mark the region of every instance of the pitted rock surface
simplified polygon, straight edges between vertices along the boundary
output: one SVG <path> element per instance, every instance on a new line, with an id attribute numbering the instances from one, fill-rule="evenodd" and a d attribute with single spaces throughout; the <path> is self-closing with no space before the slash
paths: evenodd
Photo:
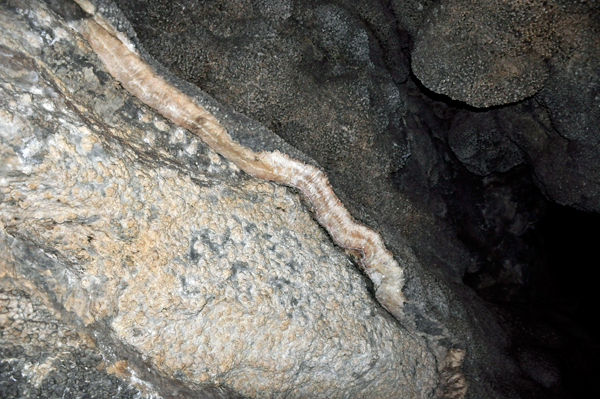
<path id="1" fill-rule="evenodd" d="M 292 190 L 247 177 L 184 130 L 175 127 L 120 90 L 85 44 L 35 1 L 1 8 L 1 124 L 0 153 L 2 157 L 0 217 L 2 234 L 27 242 L 55 258 L 59 265 L 45 271 L 42 265 L 15 268 L 16 276 L 31 280 L 85 327 L 104 322 L 117 340 L 139 352 L 158 373 L 194 386 L 205 383 L 225 385 L 247 396 L 276 397 L 304 397 L 308 395 L 328 397 L 422 397 L 430 394 L 436 383 L 435 364 L 423 341 L 406 333 L 395 320 L 374 302 L 363 279 L 346 255 L 337 250 Z"/>
<path id="2" fill-rule="evenodd" d="M 0 285 L 0 304 L 3 308 L 0 312 L 0 345 L 0 394 L 2 398 L 55 398 L 67 395 L 74 397 L 108 397 L 122 399 L 140 397 L 148 397 L 130 383 L 114 374 L 114 369 L 109 362 L 105 363 L 99 350 L 90 339 L 62 321 L 60 315 L 27 287 L 9 284 L 6 274 L 7 262 L 0 265 L 0 274 L 4 277 Z M 6 243 L 1 236 L 0 248 L 7 250 Z"/>
<path id="3" fill-rule="evenodd" d="M 433 6 L 427 13 L 417 35 L 413 54 L 413 71 L 425 86 L 437 93 L 443 94 L 476 107 L 487 107 L 515 102 L 536 94 L 544 85 L 549 76 L 555 73 L 553 69 L 569 68 L 565 63 L 575 51 L 582 51 L 587 45 L 582 46 L 581 36 L 593 26 L 591 22 L 598 11 L 594 2 L 575 4 L 559 1 L 517 0 L 500 3 L 488 0 L 478 1 L 457 1 L 443 0 Z"/>
<path id="4" fill-rule="evenodd" d="M 480 175 L 504 171 L 526 162 L 532 169 L 534 179 L 544 195 L 552 201 L 584 210 L 597 212 L 600 208 L 598 185 L 598 169 L 600 133 L 600 39 L 600 3 L 593 1 L 572 2 L 556 0 L 545 2 L 536 0 L 496 2 L 441 1 L 426 12 L 426 18 L 417 35 L 412 57 L 414 73 L 428 89 L 475 107 L 497 107 L 475 112 L 462 110 L 452 122 L 448 142 L 459 159 L 471 171 Z"/>

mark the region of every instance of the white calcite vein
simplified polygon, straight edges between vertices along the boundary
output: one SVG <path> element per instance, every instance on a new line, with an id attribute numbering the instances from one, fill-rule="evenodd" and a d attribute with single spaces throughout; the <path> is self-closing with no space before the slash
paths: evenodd
<path id="1" fill-rule="evenodd" d="M 377 232 L 356 221 L 335 194 L 325 174 L 317 168 L 294 159 L 278 151 L 268 152 L 256 152 L 234 141 L 216 118 L 189 96 L 185 94 L 156 73 L 153 68 L 144 61 L 124 35 L 118 32 L 98 13 L 94 17 L 77 22 L 76 27 L 105 65 L 109 72 L 130 93 L 174 123 L 193 132 L 214 150 L 234 163 L 248 174 L 297 188 L 301 191 L 310 203 L 319 222 L 326 229 L 337 244 L 355 254 L 360 264 L 375 285 L 377 300 L 399 320 L 402 314 L 402 305 L 405 299 L 401 289 L 404 283 L 403 270 L 390 252 Z M 83 1 L 77 1 L 92 15 L 96 11 Z"/>

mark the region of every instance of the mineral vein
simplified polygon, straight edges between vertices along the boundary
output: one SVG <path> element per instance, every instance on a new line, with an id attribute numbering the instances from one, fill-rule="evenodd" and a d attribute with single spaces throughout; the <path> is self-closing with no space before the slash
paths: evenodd
<path id="1" fill-rule="evenodd" d="M 402 305 L 405 299 L 401 289 L 404 283 L 403 270 L 385 246 L 381 237 L 377 232 L 355 221 L 336 195 L 331 187 L 325 174 L 319 169 L 296 160 L 278 151 L 270 152 L 256 152 L 235 142 L 214 116 L 188 96 L 157 74 L 152 67 L 145 62 L 126 38 L 98 13 L 90 12 L 95 17 L 77 21 L 76 28 L 84 37 L 112 75 L 130 93 L 171 121 L 197 135 L 214 150 L 234 163 L 241 169 L 251 175 L 294 187 L 300 190 L 311 204 L 320 224 L 324 226 L 336 243 L 358 255 L 359 263 L 376 286 L 376 299 L 399 320 L 402 314 Z"/>

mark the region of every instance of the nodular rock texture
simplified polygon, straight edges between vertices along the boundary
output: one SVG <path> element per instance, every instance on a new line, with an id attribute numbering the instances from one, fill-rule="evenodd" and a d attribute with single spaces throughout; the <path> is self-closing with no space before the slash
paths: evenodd
<path id="1" fill-rule="evenodd" d="M 454 129 L 450 144 L 458 157 L 470 171 L 482 175 L 505 171 L 527 159 L 537 184 L 546 197 L 558 203 L 593 212 L 600 212 L 600 94 L 600 5 L 596 0 L 575 2 L 560 0 L 543 1 L 535 0 L 487 1 L 451 1 L 441 0 L 424 12 L 424 22 L 416 35 L 412 59 L 413 71 L 424 86 L 433 91 L 482 110 L 463 117 Z"/>
<path id="2" fill-rule="evenodd" d="M 7 311 L 2 313 L 3 368 L 20 377 L 18 385 L 2 386 L 4 398 L 33 396 L 51 384 L 54 394 L 84 392 L 95 397 L 119 395 L 124 397 L 160 395 L 169 396 L 178 390 L 194 394 L 260 397 L 387 397 L 418 398 L 431 396 L 438 382 L 436 362 L 424 339 L 409 333 L 373 300 L 362 275 L 315 222 L 297 194 L 286 188 L 248 177 L 183 129 L 177 128 L 119 88 L 83 40 L 43 5 L 34 1 L 18 1 L 0 6 L 0 117 L 0 184 L 1 290 Z M 61 367 L 66 362 L 83 371 L 66 374 Z M 80 387 L 87 379 L 98 383 Z M 40 349 L 45 355 L 31 355 Z"/>
<path id="3" fill-rule="evenodd" d="M 335 191 L 356 219 L 377 230 L 406 272 L 404 317 L 396 321 L 374 301 L 371 286 L 348 257 L 314 221 L 307 202 L 294 190 L 249 177 L 185 130 L 172 125 L 123 90 L 62 16 L 87 17 L 71 0 L 10 0 L 0 5 L 0 397 L 368 397 L 461 397 L 463 390 L 436 391 L 437 382 L 468 381 L 467 398 L 567 398 L 597 387 L 591 385 L 599 349 L 556 308 L 556 292 L 546 281 L 536 235 L 549 199 L 581 209 L 598 210 L 598 77 L 597 46 L 597 2 L 547 1 L 560 25 L 518 25 L 518 33 L 537 40 L 529 47 L 558 53 L 550 63 L 539 63 L 539 52 L 532 52 L 529 75 L 503 82 L 501 73 L 489 77 L 496 90 L 476 91 L 481 85 L 450 84 L 480 102 L 509 101 L 539 89 L 533 97 L 480 110 L 435 94 L 419 83 L 415 63 L 432 78 L 450 78 L 443 71 L 462 72 L 466 54 L 485 58 L 487 66 L 510 67 L 510 56 L 499 64 L 486 59 L 488 49 L 462 43 L 488 37 L 430 23 L 454 25 L 440 9 L 447 1 L 322 0 L 304 1 L 227 0 L 127 1 L 92 0 L 154 58 L 153 68 L 197 85 L 215 99 L 199 94 L 234 138 L 258 151 L 297 147 L 295 157 L 325 170 Z M 495 28 L 510 7 L 519 7 L 519 22 L 541 1 L 504 2 L 505 8 L 470 7 L 474 2 L 451 2 L 464 22 L 485 18 L 497 42 L 514 51 L 525 42 L 504 37 L 512 31 Z M 460 51 L 449 58 L 437 46 L 449 36 L 428 34 L 434 28 L 451 34 Z M 564 38 L 580 38 L 576 47 L 543 38 L 554 29 Z M 472 69 L 465 79 L 481 79 Z M 425 54 L 435 62 L 418 61 Z M 585 275 L 583 262 L 576 275 Z"/>

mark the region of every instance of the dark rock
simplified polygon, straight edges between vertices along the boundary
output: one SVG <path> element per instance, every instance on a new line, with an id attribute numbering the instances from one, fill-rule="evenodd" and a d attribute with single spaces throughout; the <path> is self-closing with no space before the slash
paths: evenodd
<path id="1" fill-rule="evenodd" d="M 487 0 L 479 1 L 441 1 L 430 9 L 418 33 L 412 55 L 414 73 L 426 87 L 436 92 L 477 107 L 484 107 L 515 102 L 532 95 L 540 90 L 549 73 L 546 62 L 556 51 L 557 44 L 551 39 L 555 29 L 552 21 L 556 14 L 546 1 L 511 1 L 499 3 Z"/>
<path id="2" fill-rule="evenodd" d="M 536 101 L 531 100 L 512 106 L 478 112 L 463 111 L 453 120 L 448 139 L 449 144 L 456 155 L 469 171 L 484 176 L 494 172 L 505 172 L 520 164 L 529 164 L 535 182 L 546 197 L 560 204 L 567 205 L 586 211 L 600 211 L 600 149 L 599 142 L 592 142 L 590 136 L 600 131 L 599 125 L 591 122 L 594 116 L 592 111 L 579 119 L 581 128 L 573 127 L 571 138 L 567 138 L 555 128 L 552 118 L 552 110 L 542 106 Z M 578 118 L 574 113 L 569 113 L 569 118 Z M 572 137 L 579 134 L 579 138 Z"/>
<path id="3" fill-rule="evenodd" d="M 390 5 L 400 26 L 407 31 L 414 37 L 416 34 L 423 21 L 423 17 L 430 6 L 435 3 L 435 0 L 391 0 Z"/>
<path id="4" fill-rule="evenodd" d="M 548 77 L 552 76 L 548 89 L 553 93 L 558 93 L 555 83 L 561 87 L 578 86 L 572 78 L 559 77 L 568 70 L 575 72 L 569 63 L 582 61 L 568 60 L 574 55 L 593 54 L 597 41 L 597 5 L 592 2 L 575 5 L 558 1 L 511 1 L 499 3 L 487 0 L 477 1 L 441 1 L 430 9 L 418 33 L 413 54 L 413 71 L 427 88 L 476 107 L 485 107 L 516 102 L 536 94 L 545 84 Z M 587 80 L 584 76 L 577 76 L 576 81 Z"/>
<path id="5" fill-rule="evenodd" d="M 524 163 L 525 159 L 522 151 L 511 139 L 504 126 L 505 116 L 502 112 L 476 113 L 464 111 L 454 118 L 448 136 L 448 143 L 459 160 L 469 171 L 481 176 L 486 176 L 495 172 L 505 172 L 520 164 Z"/>
<path id="6" fill-rule="evenodd" d="M 84 343 L 85 338 L 76 334 L 70 336 L 69 332 L 73 330 L 73 326 L 63 323 L 57 315 L 55 310 L 46 307 L 39 296 L 10 284 L 9 280 L 4 274 L 0 288 L 0 299 L 6 311 L 0 330 L 0 397 L 6 398 L 83 397 L 87 395 L 94 398 L 130 398 L 139 397 L 139 390 L 126 381 L 108 373 L 97 348 L 87 347 Z M 16 320 L 22 320 L 21 326 L 28 334 L 39 337 L 25 342 L 20 331 L 14 328 Z M 57 337 L 65 335 L 70 337 L 64 343 Z M 66 373 L 66 365 L 71 371 Z"/>
<path id="7" fill-rule="evenodd" d="M 577 30 L 573 32 L 568 45 L 573 47 L 568 57 L 564 56 L 554 62 L 551 75 L 540 92 L 536 97 L 547 107 L 554 128 L 566 139 L 597 148 L 600 138 L 600 8 L 583 10 L 571 18 L 577 18 Z"/>

